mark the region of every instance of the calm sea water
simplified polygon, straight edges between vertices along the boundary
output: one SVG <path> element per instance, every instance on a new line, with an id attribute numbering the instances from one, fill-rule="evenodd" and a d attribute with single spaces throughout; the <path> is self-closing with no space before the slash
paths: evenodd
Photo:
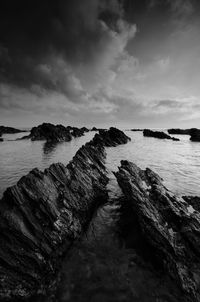
<path id="1" fill-rule="evenodd" d="M 200 195 L 200 143 L 189 142 L 189 136 L 177 136 L 181 140 L 178 142 L 143 137 L 142 132 L 135 132 L 127 131 L 126 134 L 130 136 L 132 140 L 130 143 L 113 148 L 107 148 L 107 167 L 112 171 L 116 171 L 121 159 L 126 159 L 132 161 L 142 168 L 149 167 L 158 173 L 164 180 L 167 187 L 174 192 L 181 195 Z M 30 140 L 18 141 L 14 141 L 17 137 L 21 137 L 28 133 L 22 133 L 14 135 L 4 135 L 5 142 L 0 143 L 0 197 L 7 187 L 16 183 L 22 176 L 26 174 L 32 169 L 36 167 L 42 170 L 48 167 L 51 163 L 60 162 L 67 164 L 72 158 L 77 150 L 88 141 L 92 139 L 94 132 L 89 132 L 83 137 L 74 139 L 70 142 L 66 142 L 53 145 L 41 141 L 31 142 Z M 115 179 L 110 171 L 111 182 L 110 181 L 110 188 L 115 191 Z"/>

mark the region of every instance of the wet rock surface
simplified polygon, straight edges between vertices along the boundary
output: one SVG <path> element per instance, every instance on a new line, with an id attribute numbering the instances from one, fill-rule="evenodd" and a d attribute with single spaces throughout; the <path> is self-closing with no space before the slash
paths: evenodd
<path id="1" fill-rule="evenodd" d="M 122 161 L 118 172 L 115 173 L 118 182 L 123 192 L 125 198 L 124 202 L 129 209 L 129 215 L 132 211 L 131 220 L 133 225 L 129 224 L 129 240 L 140 254 L 149 261 L 163 273 L 161 274 L 167 274 L 181 292 L 178 300 L 175 296 L 170 299 L 167 298 L 159 301 L 189 301 L 193 302 L 200 301 L 200 246 L 200 213 L 191 206 L 186 197 L 177 197 L 165 188 L 160 177 L 150 169 L 142 170 L 132 163 L 127 161 Z"/>
<path id="2" fill-rule="evenodd" d="M 66 167 L 61 164 L 53 164 L 49 168 L 42 172 L 37 169 L 32 170 L 28 175 L 24 177 L 14 186 L 6 190 L 0 204 L 0 238 L 1 242 L 0 255 L 0 299 L 16 299 L 22 297 L 28 297 L 39 292 L 45 293 L 52 284 L 60 265 L 63 253 L 69 249 L 74 240 L 78 238 L 84 230 L 91 218 L 92 213 L 99 203 L 104 202 L 107 196 L 105 187 L 108 180 L 106 174 L 106 170 L 104 165 L 105 151 L 103 147 L 90 142 L 81 148 L 76 154 L 73 159 Z"/>
<path id="3" fill-rule="evenodd" d="M 157 131 L 153 131 L 148 129 L 144 129 L 143 134 L 146 137 L 152 137 L 160 139 L 167 139 L 175 141 L 179 141 L 179 139 L 177 138 L 172 137 L 163 132 Z"/>
<path id="4" fill-rule="evenodd" d="M 94 143 L 97 144 L 101 144 L 105 146 L 106 147 L 114 147 L 121 144 L 125 144 L 129 142 L 131 139 L 122 131 L 116 128 L 112 127 L 107 131 L 105 130 L 100 130 L 99 133 L 101 135 L 95 135 L 94 139 Z"/>
<path id="5" fill-rule="evenodd" d="M 29 174 L 21 178 L 16 185 L 7 189 L 4 193 L 3 197 L 0 202 L 0 238 L 1 242 L 0 255 L 0 300 L 11 300 L 32 298 L 40 294 L 44 297 L 48 293 L 51 288 L 52 292 L 56 286 L 56 280 L 64 255 L 70 250 L 72 246 L 85 232 L 96 209 L 108 199 L 106 186 L 108 182 L 107 171 L 105 165 L 105 159 L 106 155 L 104 145 L 107 144 L 107 139 L 112 137 L 113 130 L 111 128 L 106 135 L 96 134 L 93 140 L 81 147 L 72 160 L 66 167 L 62 163 L 53 164 L 43 172 L 36 169 L 32 170 Z M 114 145 L 123 143 L 118 140 L 114 140 Z"/>

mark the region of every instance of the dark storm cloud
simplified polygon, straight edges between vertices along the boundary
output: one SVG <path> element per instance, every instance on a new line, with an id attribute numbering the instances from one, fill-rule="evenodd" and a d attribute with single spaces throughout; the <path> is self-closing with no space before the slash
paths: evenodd
<path id="1" fill-rule="evenodd" d="M 9 0 L 0 2 L 0 78 L 1 82 L 9 82 L 23 87 L 27 87 L 33 84 L 41 85 L 48 89 L 56 89 L 63 85 L 63 78 L 67 75 L 69 79 L 69 83 L 65 83 L 66 90 L 70 90 L 70 86 L 77 82 L 73 77 L 70 65 L 86 64 L 96 60 L 96 56 L 102 49 L 101 40 L 106 34 L 106 26 L 110 29 L 117 32 L 118 28 L 117 21 L 122 18 L 123 10 L 120 4 L 117 0 L 76 0 L 71 1 L 61 0 L 31 0 L 27 1 L 21 0 L 16 1 Z M 64 70 L 60 67 L 64 63 Z M 63 59 L 61 59 L 56 63 L 58 57 Z M 61 72 L 57 69 L 61 68 Z"/>

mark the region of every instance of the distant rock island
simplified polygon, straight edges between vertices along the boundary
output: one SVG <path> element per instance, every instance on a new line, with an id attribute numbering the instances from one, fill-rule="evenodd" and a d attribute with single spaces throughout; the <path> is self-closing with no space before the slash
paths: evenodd
<path id="1" fill-rule="evenodd" d="M 14 134 L 23 132 L 27 132 L 24 130 L 17 129 L 12 127 L 0 126 L 0 138 L 4 133 L 5 134 Z M 0 141 L 4 141 L 3 140 L 1 137 L 0 140 Z"/>
<path id="2" fill-rule="evenodd" d="M 148 129 L 144 129 L 143 134 L 146 137 L 152 137 L 160 139 L 166 139 L 175 141 L 179 141 L 179 139 L 177 138 L 172 137 L 163 132 L 159 131 L 153 131 Z"/>
<path id="3" fill-rule="evenodd" d="M 41 140 L 45 140 L 48 142 L 56 142 L 71 141 L 72 137 L 80 137 L 84 135 L 84 133 L 89 131 L 86 127 L 80 128 L 72 127 L 70 126 L 66 127 L 62 125 L 54 125 L 50 123 L 44 123 L 40 125 L 32 128 L 29 135 L 27 136 L 22 137 L 21 139 L 31 139 L 32 141 Z"/>
<path id="4" fill-rule="evenodd" d="M 190 140 L 196 142 L 200 142 L 200 130 L 196 128 L 185 129 L 173 128 L 172 129 L 168 129 L 168 133 L 170 134 L 185 135 L 191 135 Z"/>
<path id="5" fill-rule="evenodd" d="M 170 128 L 172 129 L 168 129 L 168 133 L 174 135 L 190 135 L 191 129 L 184 129 L 174 128 Z"/>

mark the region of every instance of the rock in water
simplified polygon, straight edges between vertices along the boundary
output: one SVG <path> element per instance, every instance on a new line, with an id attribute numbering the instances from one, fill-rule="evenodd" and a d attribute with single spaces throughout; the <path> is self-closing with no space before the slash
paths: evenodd
<path id="1" fill-rule="evenodd" d="M 113 147 L 121 144 L 125 144 L 129 142 L 131 139 L 122 131 L 116 128 L 112 127 L 107 131 L 105 130 L 100 130 L 99 133 L 101 135 L 95 135 L 94 139 L 94 143 L 99 144 L 101 144 L 107 147 Z"/>
<path id="2" fill-rule="evenodd" d="M 23 132 L 27 132 L 24 130 L 17 129 L 12 127 L 0 126 L 0 136 L 3 134 L 14 134 Z"/>
<path id="3" fill-rule="evenodd" d="M 200 130 L 195 128 L 192 128 L 190 132 L 191 137 L 190 140 L 196 142 L 200 142 Z"/>
<path id="4" fill-rule="evenodd" d="M 48 142 L 53 142 L 70 141 L 72 138 L 70 133 L 68 129 L 62 125 L 55 125 L 48 123 L 44 123 L 40 125 L 32 128 L 29 136 L 26 136 L 21 139 L 24 139 L 31 138 L 32 141 L 39 140 L 45 140 Z"/>
<path id="5" fill-rule="evenodd" d="M 32 170 L 27 176 L 22 177 L 16 185 L 7 189 L 0 203 L 0 239 L 1 243 L 0 250 L 0 300 L 7 299 L 14 299 L 31 297 L 39 292 L 44 293 L 51 287 L 59 269 L 63 253 L 69 249 L 75 239 L 79 238 L 89 222 L 92 214 L 100 202 L 104 202 L 107 196 L 106 189 L 106 185 L 108 180 L 106 170 L 104 164 L 105 156 L 105 151 L 103 146 L 94 144 L 91 142 L 80 148 L 71 162 L 66 167 L 60 163 L 51 165 L 49 168 L 42 172 L 37 169 Z"/>
<path id="6" fill-rule="evenodd" d="M 105 165 L 105 159 L 106 155 L 104 145 L 111 145 L 111 138 L 114 146 L 127 140 L 121 131 L 111 129 L 105 134 L 96 134 L 93 140 L 80 148 L 72 160 L 66 167 L 61 163 L 53 164 L 43 172 L 36 169 L 32 170 L 29 174 L 21 178 L 17 185 L 11 187 L 6 190 L 0 203 L 0 300 L 9 300 L 13 299 L 15 301 L 19 298 L 27 298 L 39 293 L 45 294 L 53 285 L 60 267 L 62 261 L 62 257 L 71 246 L 75 240 L 79 238 L 86 228 L 91 219 L 94 212 L 99 205 L 107 200 L 107 192 L 106 187 L 108 180 Z M 112 133 L 119 133 L 122 138 L 121 140 Z"/>
<path id="7" fill-rule="evenodd" d="M 163 132 L 157 131 L 153 131 L 148 129 L 144 129 L 143 134 L 146 137 L 152 137 L 160 139 L 167 139 L 175 141 L 179 141 L 179 139 L 174 137 L 172 137 Z"/>
<path id="8" fill-rule="evenodd" d="M 179 288 L 183 291 L 186 301 L 196 302 L 200 301 L 200 213 L 193 208 L 186 200 L 186 198 L 177 197 L 173 194 L 164 186 L 160 177 L 150 169 L 142 170 L 132 163 L 127 161 L 122 161 L 118 172 L 115 173 L 118 182 L 125 196 L 125 200 L 130 208 L 134 213 L 134 219 L 138 229 L 140 239 L 143 243 L 143 248 L 147 250 L 152 262 L 157 263 L 176 283 Z M 132 230 L 134 235 L 135 229 Z"/>
<path id="9" fill-rule="evenodd" d="M 168 133 L 174 135 L 174 134 L 177 135 L 190 135 L 190 133 L 191 129 L 184 129 L 174 128 L 170 128 L 172 129 L 168 129 Z"/>

